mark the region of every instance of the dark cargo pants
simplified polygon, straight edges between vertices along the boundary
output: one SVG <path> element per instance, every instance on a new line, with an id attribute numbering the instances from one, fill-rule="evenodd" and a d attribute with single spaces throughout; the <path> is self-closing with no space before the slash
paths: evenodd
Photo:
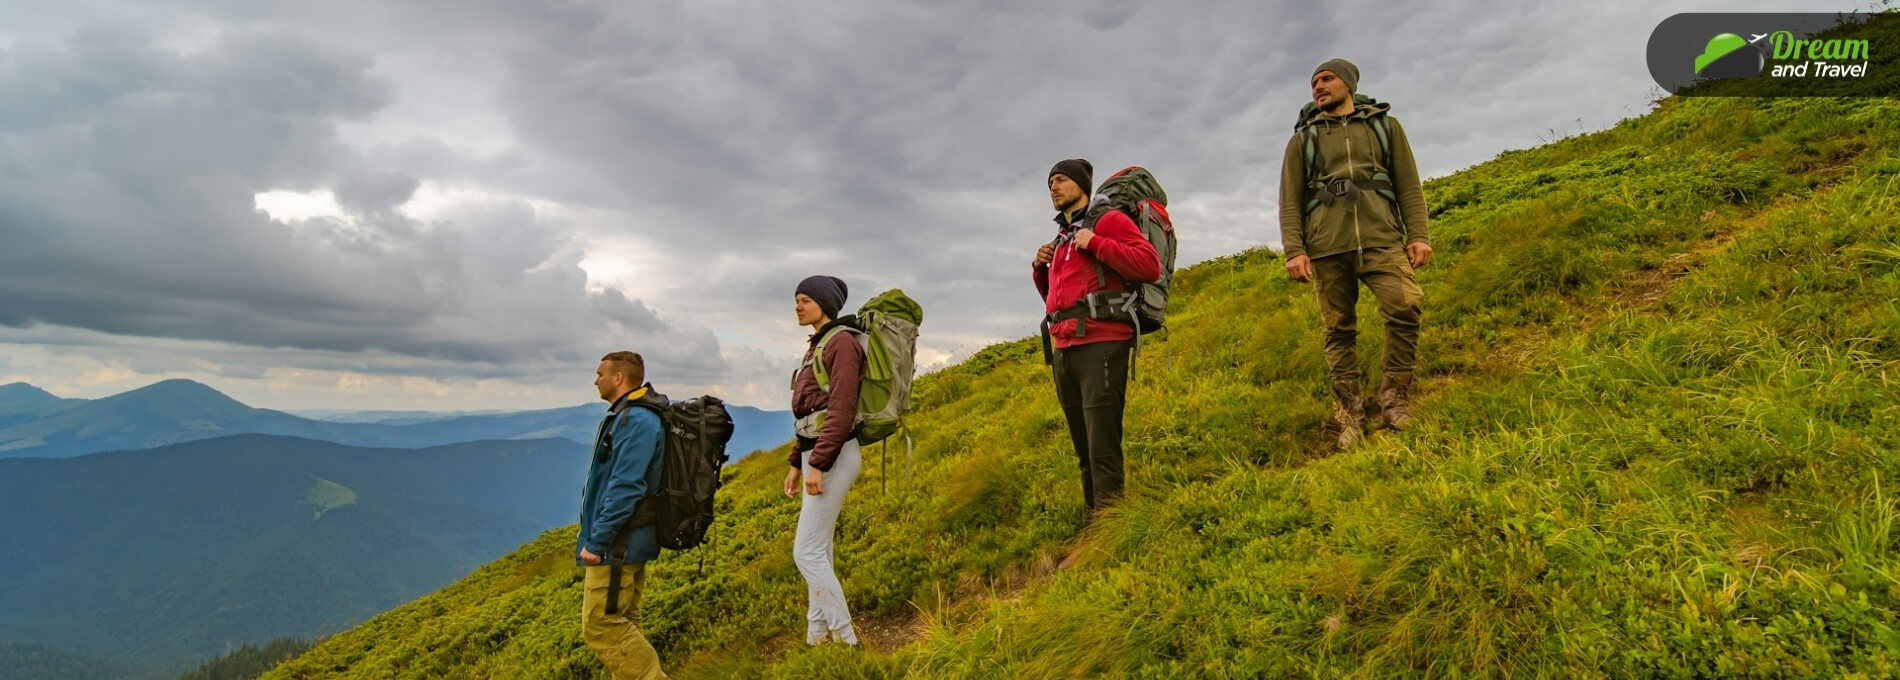
<path id="1" fill-rule="evenodd" d="M 1360 374 L 1356 353 L 1356 309 L 1361 281 L 1369 288 L 1377 300 L 1385 328 L 1383 367 L 1385 373 L 1409 374 L 1413 371 L 1422 309 L 1423 294 L 1405 252 L 1399 248 L 1376 248 L 1343 253 L 1312 260 L 1313 276 L 1319 306 L 1325 329 L 1325 352 L 1332 382 L 1358 382 Z"/>

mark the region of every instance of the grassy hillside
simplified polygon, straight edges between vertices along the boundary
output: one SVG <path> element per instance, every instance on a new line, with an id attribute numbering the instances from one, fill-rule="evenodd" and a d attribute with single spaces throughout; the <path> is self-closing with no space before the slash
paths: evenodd
<path id="1" fill-rule="evenodd" d="M 1900 418 L 1900 103 L 1890 100 L 1675 100 L 1612 129 L 1501 157 L 1427 185 L 1438 259 L 1422 273 L 1427 299 L 1417 427 L 1331 451 L 1318 321 L 1309 288 L 1287 281 L 1277 254 L 1259 249 L 1203 263 L 1179 274 L 1172 336 L 1144 352 L 1127 422 L 1130 496 L 1084 532 L 1077 474 L 1046 372 L 1031 340 L 1001 344 L 921 382 L 912 419 L 918 450 L 907 475 L 901 452 L 883 466 L 873 450 L 840 525 L 839 564 L 854 610 L 876 651 L 802 648 L 802 584 L 788 557 L 797 507 L 777 493 L 783 462 L 765 455 L 735 467 L 712 548 L 656 563 L 643 619 L 675 677 L 1380 677 L 1412 674 L 1545 677 L 1890 676 L 1900 672 L 1900 562 L 1894 535 Z M 571 530 L 558 530 L 459 583 L 330 639 L 266 678 L 604 678 L 578 637 L 579 572 L 571 563 Z M 1376 309 L 1365 300 L 1360 350 L 1370 371 L 1379 342 Z M 1082 552 L 1078 567 L 1057 573 L 1052 566 L 1071 548 Z"/>

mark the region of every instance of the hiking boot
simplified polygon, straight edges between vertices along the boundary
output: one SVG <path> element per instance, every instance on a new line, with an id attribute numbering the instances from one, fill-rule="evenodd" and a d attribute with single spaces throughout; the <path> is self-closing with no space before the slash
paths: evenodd
<path id="1" fill-rule="evenodd" d="M 1412 375 L 1408 373 L 1385 373 L 1383 377 L 1381 389 L 1377 398 L 1377 404 L 1382 413 L 1385 426 L 1396 431 L 1402 430 L 1409 425 L 1411 414 L 1410 386 L 1412 381 Z"/>
<path id="2" fill-rule="evenodd" d="M 1338 446 L 1343 449 L 1351 446 L 1360 440 L 1364 434 L 1365 420 L 1365 400 L 1360 394 L 1357 382 L 1334 382 L 1333 389 L 1337 401 L 1333 417 L 1334 422 L 1339 425 Z"/>

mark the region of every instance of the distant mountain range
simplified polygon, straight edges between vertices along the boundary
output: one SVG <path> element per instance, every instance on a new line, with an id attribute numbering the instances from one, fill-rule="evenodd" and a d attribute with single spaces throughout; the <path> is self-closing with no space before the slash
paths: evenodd
<path id="1" fill-rule="evenodd" d="M 193 380 L 168 380 L 101 399 L 66 399 L 25 383 L 0 386 L 0 678 L 46 674 L 154 678 L 248 642 L 336 631 L 450 582 L 552 527 L 576 521 L 588 452 L 605 403 L 515 412 L 410 412 L 331 410 L 304 416 L 250 406 Z M 791 413 L 728 405 L 736 428 L 727 450 L 733 460 L 790 440 Z"/>
<path id="2" fill-rule="evenodd" d="M 418 448 L 468 441 L 555 438 L 589 442 L 606 408 L 603 403 L 522 412 L 470 415 L 417 412 L 329 412 L 340 420 L 321 420 L 248 406 L 206 385 L 191 380 L 169 380 L 97 400 L 63 399 L 24 382 L 0 385 L 0 458 L 63 458 L 105 451 L 140 449 L 243 433 L 283 435 L 356 446 Z M 735 460 L 754 451 L 774 448 L 789 440 L 793 421 L 788 411 L 768 411 L 729 404 L 736 428 L 728 453 Z"/>
<path id="3" fill-rule="evenodd" d="M 115 663 L 170 667 L 250 642 L 336 631 L 454 580 L 548 529 L 575 522 L 587 460 L 585 445 L 562 439 L 472 442 L 418 450 L 360 448 L 290 437 L 246 434 L 155 448 L 62 459 L 0 459 L 0 641 L 41 646 Z M 2 667 L 0 677 L 21 677 Z"/>
<path id="4" fill-rule="evenodd" d="M 446 412 L 411 410 L 359 410 L 337 409 L 306 409 L 285 411 L 295 416 L 326 422 L 353 423 L 409 424 L 439 421 L 457 417 L 472 416 L 501 415 L 514 412 L 505 410 L 456 411 Z"/>
<path id="5" fill-rule="evenodd" d="M 62 407 L 82 403 L 87 400 L 77 399 L 63 399 L 27 383 L 11 383 L 0 386 L 0 429 L 34 417 L 40 413 L 56 411 Z"/>
<path id="6" fill-rule="evenodd" d="M 171 379 L 101 399 L 67 399 L 25 383 L 0 384 L 0 677 L 169 678 L 198 659 L 281 636 L 303 638 L 343 628 L 444 584 L 554 527 L 575 522 L 589 443 L 605 410 L 605 403 L 521 412 L 324 411 L 313 418 L 248 406 L 200 382 Z M 729 405 L 737 427 L 728 451 L 734 460 L 790 439 L 791 414 Z"/>

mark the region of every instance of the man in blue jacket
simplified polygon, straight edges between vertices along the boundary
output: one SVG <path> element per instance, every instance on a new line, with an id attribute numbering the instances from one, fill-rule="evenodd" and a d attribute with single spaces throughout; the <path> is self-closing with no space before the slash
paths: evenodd
<path id="1" fill-rule="evenodd" d="M 619 351 L 604 356 L 598 367 L 595 385 L 601 398 L 612 405 L 598 429 L 582 498 L 576 559 L 584 568 L 582 636 L 616 680 L 650 680 L 665 678 L 656 652 L 641 632 L 638 623 L 638 602 L 645 579 L 645 563 L 659 556 L 656 531 L 647 516 L 645 499 L 661 483 L 664 431 L 656 410 L 635 406 L 667 407 L 668 400 L 644 381 L 644 360 L 635 352 Z"/>

